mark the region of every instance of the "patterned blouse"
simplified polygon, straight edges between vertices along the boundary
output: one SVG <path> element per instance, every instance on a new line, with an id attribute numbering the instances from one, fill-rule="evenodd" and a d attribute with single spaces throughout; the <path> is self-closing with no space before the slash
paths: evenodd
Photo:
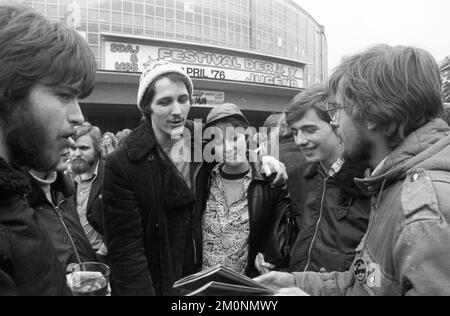
<path id="1" fill-rule="evenodd" d="M 251 171 L 244 177 L 242 195 L 236 202 L 228 206 L 223 182 L 224 180 L 220 174 L 220 170 L 221 166 L 216 166 L 212 173 L 211 186 L 211 191 L 203 218 L 203 269 L 209 268 L 220 264 L 232 269 L 237 272 L 244 274 L 247 266 L 248 254 L 248 239 L 250 231 L 247 192 L 252 178 Z"/>

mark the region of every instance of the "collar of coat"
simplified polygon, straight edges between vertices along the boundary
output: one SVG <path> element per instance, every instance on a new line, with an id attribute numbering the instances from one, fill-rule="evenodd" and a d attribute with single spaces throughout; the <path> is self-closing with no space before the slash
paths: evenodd
<path id="1" fill-rule="evenodd" d="M 262 172 L 261 167 L 260 168 L 261 164 L 262 163 L 259 162 L 255 163 L 250 163 L 250 168 L 251 172 L 245 177 L 250 177 L 252 181 L 257 181 L 271 183 L 273 182 L 276 176 L 277 175 L 271 175 L 270 177 L 266 177 Z M 212 176 L 219 172 L 219 165 L 217 165 L 211 172 Z"/>
<path id="2" fill-rule="evenodd" d="M 124 148 L 127 153 L 129 159 L 133 162 L 139 162 L 144 160 L 156 149 L 158 145 L 155 134 L 150 122 L 145 118 L 141 121 L 141 125 L 130 134 L 125 141 Z M 267 178 L 261 171 L 261 162 L 257 156 L 257 163 L 251 163 L 253 180 L 272 182 L 275 178 L 276 174 Z M 193 136 L 196 128 L 192 121 L 187 121 L 185 126 Z M 192 152 L 193 156 L 195 150 L 203 150 L 204 141 L 201 148 L 195 148 L 194 137 L 191 141 L 193 150 Z"/>
<path id="3" fill-rule="evenodd" d="M 127 138 L 124 144 L 125 151 L 126 151 L 129 158 L 132 162 L 139 162 L 147 158 L 151 152 L 153 152 L 157 148 L 158 144 L 153 128 L 151 124 L 148 120 L 149 119 L 143 118 L 140 127 L 131 132 Z M 194 132 L 194 123 L 191 121 L 187 121 L 185 126 L 190 132 L 192 136 Z M 192 142 L 193 144 L 193 137 Z"/>
<path id="4" fill-rule="evenodd" d="M 365 196 L 361 189 L 356 185 L 355 180 L 356 179 L 364 176 L 369 167 L 368 163 L 344 163 L 341 169 L 331 180 L 339 186 L 343 192 L 351 195 L 357 197 L 361 197 Z M 307 164 L 303 174 L 306 179 L 310 179 L 314 177 L 320 173 L 324 175 L 324 172 L 320 164 L 321 163 L 313 163 L 311 164 Z"/>
<path id="5" fill-rule="evenodd" d="M 10 191 L 21 194 L 26 194 L 30 192 L 30 180 L 28 174 L 22 170 L 11 167 L 6 161 L 0 158 L 0 190 Z"/>
<path id="6" fill-rule="evenodd" d="M 60 193 L 66 198 L 72 197 L 75 193 L 74 184 L 69 176 L 62 173 L 58 173 L 56 181 L 51 185 L 52 191 Z M 31 206 L 33 207 L 47 201 L 47 197 L 43 191 L 40 183 L 36 179 L 31 179 L 31 186 L 32 190 L 28 197 L 28 200 Z"/>
<path id="7" fill-rule="evenodd" d="M 427 170 L 436 170 L 450 172 L 450 135 L 450 128 L 442 119 L 434 119 L 410 134 L 388 157 L 382 168 L 374 175 L 367 171 L 365 176 L 355 178 L 356 183 L 366 195 L 376 195 L 384 188 L 388 187 L 394 183 L 404 180 L 408 172 L 413 169 L 421 168 Z"/>
<path id="8" fill-rule="evenodd" d="M 151 125 L 147 119 L 143 119 L 140 126 L 136 129 L 132 131 L 126 139 L 124 144 L 124 148 L 130 160 L 134 162 L 138 162 L 143 160 L 155 149 L 158 144 L 153 130 Z"/>

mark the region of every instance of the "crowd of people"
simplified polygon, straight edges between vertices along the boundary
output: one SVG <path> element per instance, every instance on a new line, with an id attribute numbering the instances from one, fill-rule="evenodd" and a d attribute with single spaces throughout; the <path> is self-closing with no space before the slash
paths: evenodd
<path id="1" fill-rule="evenodd" d="M 164 60 L 156 60 L 142 73 L 137 94 L 137 105 L 142 114 L 141 125 L 132 131 L 105 132 L 85 121 L 78 102 L 94 90 L 96 62 L 90 48 L 78 33 L 22 5 L 0 5 L 0 117 L 0 295 L 71 295 L 66 278 L 75 263 L 102 262 L 111 268 L 110 293 L 117 296 L 143 295 L 170 296 L 186 294 L 172 287 L 181 278 L 221 264 L 270 287 L 280 295 L 450 295 L 450 199 L 450 129 L 442 96 L 442 80 L 438 65 L 427 51 L 413 47 L 378 45 L 343 60 L 326 82 L 307 88 L 292 99 L 284 113 L 271 115 L 264 124 L 266 132 L 255 135 L 238 104 L 220 104 L 211 109 L 204 125 L 187 120 L 193 100 L 194 87 L 191 79 L 181 67 Z M 197 133 L 201 133 L 203 142 L 195 142 Z"/>

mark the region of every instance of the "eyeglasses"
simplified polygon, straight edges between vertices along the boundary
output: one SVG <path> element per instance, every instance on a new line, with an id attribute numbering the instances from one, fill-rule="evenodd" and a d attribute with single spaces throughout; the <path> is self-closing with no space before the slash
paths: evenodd
<path id="1" fill-rule="evenodd" d="M 326 112 L 328 112 L 330 116 L 331 122 L 335 123 L 338 121 L 339 121 L 340 116 L 339 115 L 340 111 L 339 110 L 347 108 L 351 108 L 353 106 L 345 106 L 340 104 L 336 102 L 328 102 L 326 105 Z"/>

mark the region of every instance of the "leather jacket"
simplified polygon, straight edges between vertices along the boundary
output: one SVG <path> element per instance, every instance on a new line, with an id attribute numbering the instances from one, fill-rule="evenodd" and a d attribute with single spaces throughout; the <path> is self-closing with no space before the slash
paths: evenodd
<path id="1" fill-rule="evenodd" d="M 367 167 L 345 164 L 337 174 L 331 175 L 325 174 L 321 166 L 317 164 L 307 164 L 297 170 L 293 175 L 298 184 L 291 202 L 299 229 L 299 233 L 291 253 L 289 268 L 290 272 L 307 271 L 347 271 L 353 261 L 356 248 L 365 234 L 368 224 L 370 208 L 370 199 L 364 195 L 356 186 L 352 180 L 356 177 L 362 177 Z"/>

